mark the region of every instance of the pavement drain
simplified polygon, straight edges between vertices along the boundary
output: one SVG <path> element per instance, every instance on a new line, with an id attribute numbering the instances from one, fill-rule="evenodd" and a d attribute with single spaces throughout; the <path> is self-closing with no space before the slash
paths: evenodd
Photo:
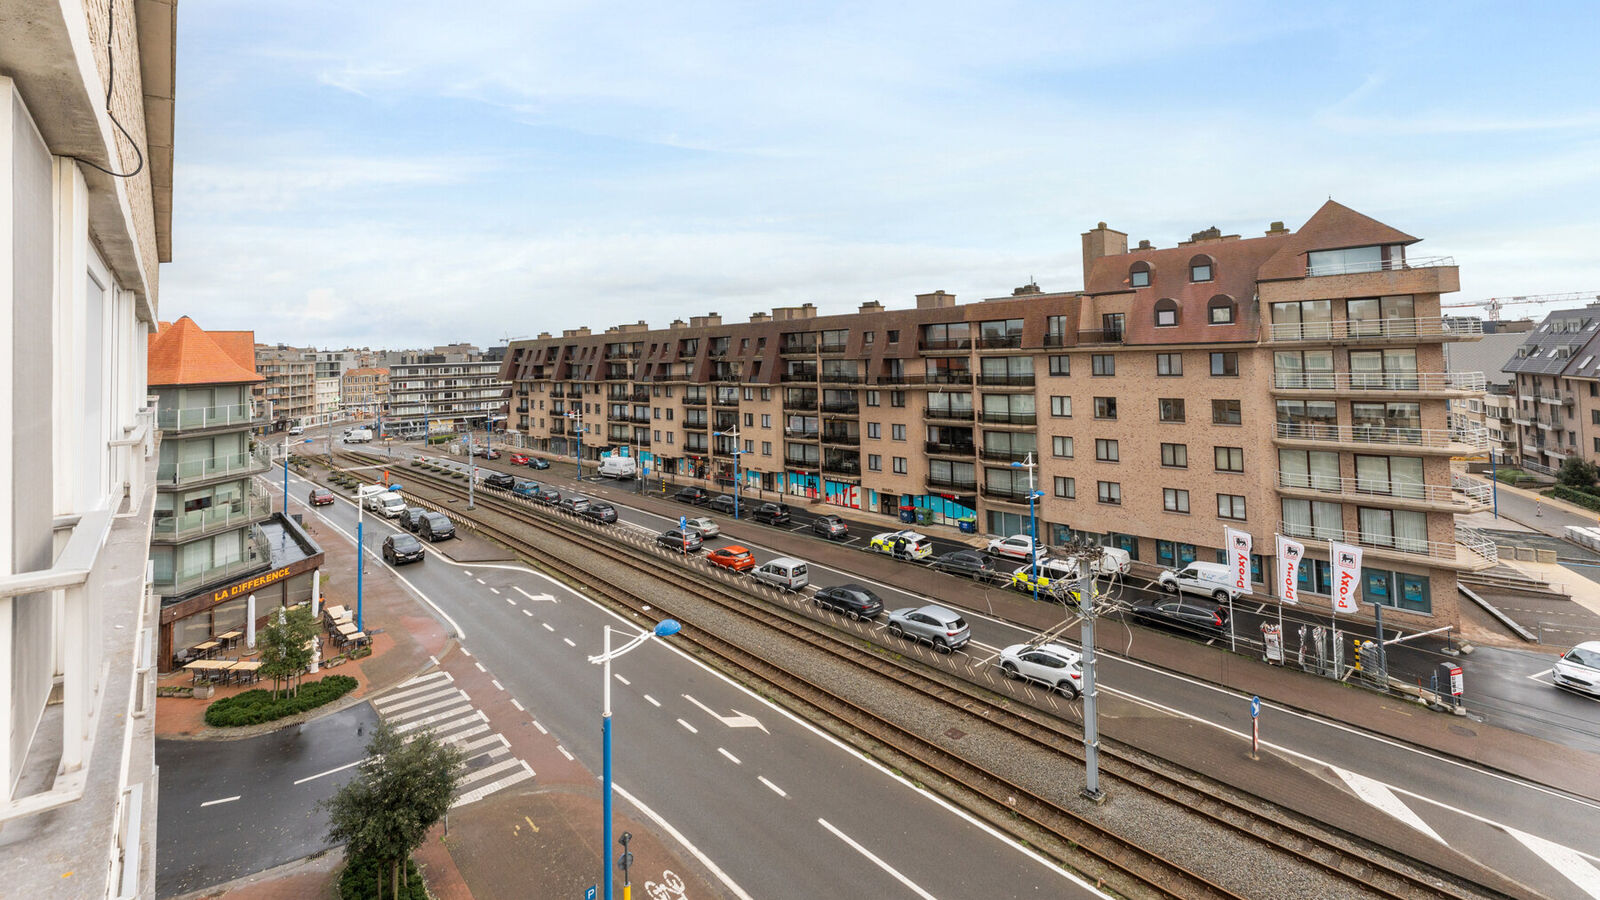
<path id="1" fill-rule="evenodd" d="M 952 727 L 945 732 L 944 735 L 952 740 L 958 740 L 966 736 L 967 733 L 957 728 Z"/>
<path id="2" fill-rule="evenodd" d="M 1478 733 L 1474 730 L 1463 726 L 1451 724 L 1447 729 L 1453 733 L 1467 737 L 1476 737 Z"/>

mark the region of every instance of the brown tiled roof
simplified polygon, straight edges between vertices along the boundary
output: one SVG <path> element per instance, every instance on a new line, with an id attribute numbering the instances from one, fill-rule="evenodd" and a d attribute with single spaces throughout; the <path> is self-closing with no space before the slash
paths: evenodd
<path id="1" fill-rule="evenodd" d="M 207 332 L 226 353 L 242 366 L 255 371 L 255 344 L 253 331 L 212 331 Z"/>
<path id="2" fill-rule="evenodd" d="M 253 332 L 221 332 L 225 339 L 221 343 L 186 316 L 148 337 L 148 383 L 153 386 L 222 384 L 257 382 L 264 379 L 253 370 Z M 240 346 L 251 346 L 249 365 L 241 364 L 236 355 Z M 249 336 L 242 340 L 239 335 Z"/>
<path id="3" fill-rule="evenodd" d="M 1329 199 L 1301 228 L 1282 243 L 1276 254 L 1262 265 L 1259 276 L 1261 280 L 1300 278 L 1306 275 L 1306 253 L 1310 251 L 1340 249 L 1381 244 L 1413 244 L 1420 240 Z"/>

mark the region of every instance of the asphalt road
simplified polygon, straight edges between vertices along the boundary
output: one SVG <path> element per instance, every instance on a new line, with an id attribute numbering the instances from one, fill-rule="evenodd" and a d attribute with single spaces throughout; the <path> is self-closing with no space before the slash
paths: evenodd
<path id="1" fill-rule="evenodd" d="M 364 758 L 363 750 L 377 719 L 369 704 L 361 703 L 335 714 L 255 738 L 232 741 L 158 740 L 155 759 L 162 773 L 158 814 L 157 895 L 169 897 L 220 884 L 298 859 L 333 846 L 326 840 L 327 818 L 314 804 L 332 795 L 355 773 L 350 764 Z"/>

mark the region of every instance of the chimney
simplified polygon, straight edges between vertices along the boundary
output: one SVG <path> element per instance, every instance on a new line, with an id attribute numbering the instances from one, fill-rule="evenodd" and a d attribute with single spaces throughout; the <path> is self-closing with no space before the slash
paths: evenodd
<path id="1" fill-rule="evenodd" d="M 1102 257 L 1126 254 L 1128 246 L 1126 234 L 1109 228 L 1105 222 L 1099 222 L 1095 229 L 1082 233 L 1083 276 L 1086 287 L 1092 262 Z"/>
<path id="2" fill-rule="evenodd" d="M 764 312 L 758 312 L 751 314 L 749 321 L 755 323 L 767 322 L 772 320 L 772 315 Z"/>
<path id="3" fill-rule="evenodd" d="M 939 290 L 931 293 L 916 295 L 917 309 L 923 309 L 947 308 L 955 306 L 956 296 L 943 290 Z"/>
<path id="4" fill-rule="evenodd" d="M 1042 289 L 1033 281 L 1028 284 L 1014 288 L 1012 297 L 1042 294 Z"/>
<path id="5" fill-rule="evenodd" d="M 672 330 L 684 329 L 688 325 L 681 319 L 675 319 L 669 324 L 669 329 Z"/>
<path id="6" fill-rule="evenodd" d="M 858 310 L 860 314 L 882 312 L 885 307 L 878 301 L 867 301 L 861 304 Z"/>
<path id="7" fill-rule="evenodd" d="M 1265 234 L 1269 236 L 1289 233 L 1289 231 L 1285 226 L 1283 221 L 1273 221 L 1269 227 Z"/>
<path id="8" fill-rule="evenodd" d="M 1150 250 L 1154 249 L 1152 242 L 1147 239 L 1142 239 L 1138 245 L 1138 250 Z"/>
<path id="9" fill-rule="evenodd" d="M 715 312 L 711 312 L 704 316 L 697 316 L 691 317 L 690 325 L 695 328 L 704 327 L 713 327 L 721 325 L 721 315 Z"/>
<path id="10" fill-rule="evenodd" d="M 538 340 L 548 340 L 552 338 L 552 334 L 547 331 L 545 332 L 541 332 L 538 336 Z"/>

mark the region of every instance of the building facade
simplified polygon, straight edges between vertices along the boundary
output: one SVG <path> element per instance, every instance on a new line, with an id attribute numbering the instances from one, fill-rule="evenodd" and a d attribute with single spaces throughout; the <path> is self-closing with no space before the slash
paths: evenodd
<path id="1" fill-rule="evenodd" d="M 341 402 L 342 378 L 336 377 L 316 377 L 314 383 L 315 410 L 314 417 L 315 424 L 329 424 L 339 417 Z"/>
<path id="2" fill-rule="evenodd" d="M 383 409 L 388 402 L 389 370 L 384 367 L 363 367 L 346 370 L 341 380 L 341 399 L 343 406 L 353 414 L 371 414 Z"/>
<path id="3" fill-rule="evenodd" d="M 1568 457 L 1577 456 L 1594 461 L 1600 460 L 1600 333 L 1600 301 L 1580 308 L 1553 312 L 1527 334 L 1503 368 L 1511 378 L 1516 403 L 1510 419 L 1517 433 L 1517 465 L 1540 474 L 1553 474 Z"/>
<path id="4" fill-rule="evenodd" d="M 144 344 L 157 323 L 159 264 L 171 260 L 175 4 L 162 1 L 107 5 L 67 2 L 0 6 L 0 364 L 0 778 L 0 858 L 6 859 L 4 894 L 20 897 L 154 897 L 156 796 L 153 729 L 155 684 L 149 649 L 156 609 L 145 579 L 156 462 L 155 408 L 147 390 Z"/>
<path id="5" fill-rule="evenodd" d="M 501 363 L 479 360 L 447 362 L 445 356 L 423 356 L 419 362 L 389 366 L 388 405 L 383 414 L 384 428 L 391 431 L 429 433 L 457 431 L 467 427 L 481 428 L 491 417 L 498 422 L 505 417 L 507 384 L 501 378 Z"/>
<path id="6" fill-rule="evenodd" d="M 1532 322 L 1527 320 L 1485 322 L 1483 339 L 1475 342 L 1454 342 L 1446 344 L 1446 371 L 1453 373 L 1483 372 L 1486 380 L 1485 389 L 1481 394 L 1453 398 L 1448 401 L 1450 427 L 1458 431 L 1483 430 L 1497 461 L 1515 460 L 1518 450 L 1518 430 L 1512 419 L 1516 404 L 1514 378 L 1502 370 L 1532 329 Z"/>
<path id="7" fill-rule="evenodd" d="M 1158 566 L 1221 558 L 1225 527 L 1249 531 L 1259 550 L 1257 580 L 1268 576 L 1275 532 L 1304 541 L 1303 592 L 1327 595 L 1329 539 L 1366 546 L 1367 597 L 1423 619 L 1455 619 L 1455 573 L 1492 566 L 1495 550 L 1488 538 L 1455 527 L 1454 514 L 1483 508 L 1482 490 L 1454 490 L 1449 457 L 1484 449 L 1484 433 L 1448 429 L 1446 400 L 1483 391 L 1482 375 L 1445 373 L 1442 344 L 1481 336 L 1478 320 L 1441 317 L 1440 296 L 1458 288 L 1454 261 L 1406 256 L 1416 239 L 1331 201 L 1295 233 L 1277 223 L 1263 236 L 1245 239 L 1208 230 L 1173 248 L 1136 247 L 1104 224 L 1083 235 L 1085 290 L 1051 294 L 1029 284 L 1004 297 L 962 305 L 944 291 L 918 295 L 915 309 L 889 310 L 870 302 L 853 315 L 819 316 L 811 305 L 777 309 L 734 325 L 713 314 L 654 330 L 641 323 L 512 342 L 503 373 L 512 386 L 510 426 L 554 453 L 641 452 L 656 469 L 731 485 L 736 452 L 742 486 L 891 515 L 909 508 L 924 523 L 952 525 L 967 518 L 994 535 L 1026 532 L 1036 512 L 1040 539 L 1052 545 L 1085 534 Z"/>
<path id="8" fill-rule="evenodd" d="M 263 407 L 266 430 L 279 431 L 298 425 L 313 425 L 316 412 L 315 352 L 309 349 L 277 345 L 257 344 L 255 350 L 256 369 L 265 379 L 255 387 L 255 400 Z"/>

